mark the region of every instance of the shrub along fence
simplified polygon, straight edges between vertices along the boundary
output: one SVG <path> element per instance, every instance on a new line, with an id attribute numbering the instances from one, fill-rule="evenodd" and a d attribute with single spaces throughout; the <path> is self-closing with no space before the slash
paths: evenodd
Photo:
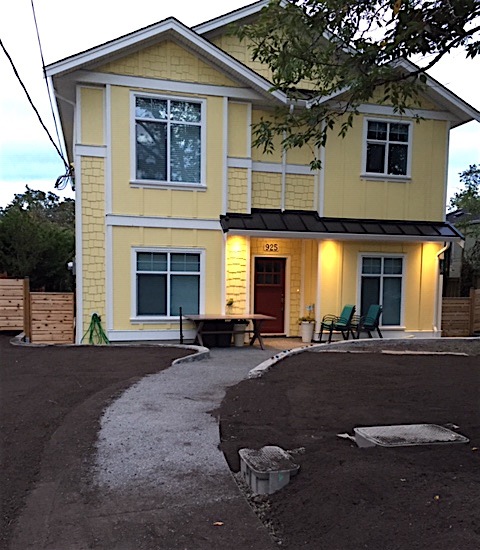
<path id="1" fill-rule="evenodd" d="M 74 342 L 74 293 L 30 292 L 29 279 L 0 279 L 0 330 L 23 330 L 26 342 L 50 344 L 69 344 Z"/>
<path id="2" fill-rule="evenodd" d="M 480 289 L 471 289 L 469 297 L 461 298 L 443 298 L 442 305 L 442 336 L 449 337 L 459 337 L 470 336 L 480 334 Z"/>

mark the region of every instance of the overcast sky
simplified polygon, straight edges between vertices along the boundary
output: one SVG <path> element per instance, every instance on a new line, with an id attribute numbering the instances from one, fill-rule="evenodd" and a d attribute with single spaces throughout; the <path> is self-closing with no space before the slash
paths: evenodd
<path id="1" fill-rule="evenodd" d="M 189 27 L 252 3 L 244 0 L 146 0 L 140 0 L 130 3 L 113 0 L 34 0 L 35 9 L 45 63 L 48 64 L 172 16 L 177 18 Z M 10 203 L 15 193 L 24 192 L 26 183 L 33 189 L 51 190 L 62 196 L 74 196 L 71 192 L 54 191 L 54 182 L 64 171 L 63 164 L 39 122 L 16 78 L 4 53 L 0 50 L 0 207 Z M 31 0 L 13 0 L 0 7 L 0 36 L 45 123 L 54 136 L 55 131 L 45 84 L 33 16 Z M 480 110 L 480 58 L 466 61 L 460 51 L 443 60 L 430 74 L 478 110 Z M 480 163 L 480 123 L 472 122 L 450 132 L 449 195 L 459 187 L 458 173 L 474 163 Z"/>

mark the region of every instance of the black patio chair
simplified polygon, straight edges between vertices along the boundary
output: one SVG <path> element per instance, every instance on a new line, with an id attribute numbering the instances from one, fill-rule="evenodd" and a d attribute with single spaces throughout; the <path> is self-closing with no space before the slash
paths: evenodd
<path id="1" fill-rule="evenodd" d="M 355 305 L 345 305 L 339 317 L 331 314 L 324 315 L 320 325 L 320 338 L 319 343 L 322 343 L 323 331 L 325 330 L 329 332 L 328 343 L 331 343 L 333 332 L 336 331 L 341 333 L 344 340 L 347 340 L 352 330 L 351 322 L 355 312 Z"/>
<path id="2" fill-rule="evenodd" d="M 366 332 L 369 338 L 372 338 L 372 332 L 377 331 L 379 337 L 383 338 L 382 334 L 379 327 L 381 314 L 382 314 L 382 305 L 374 304 L 370 305 L 366 315 L 361 317 L 360 317 L 355 331 L 356 335 L 352 332 L 353 337 L 359 340 L 361 332 Z"/>

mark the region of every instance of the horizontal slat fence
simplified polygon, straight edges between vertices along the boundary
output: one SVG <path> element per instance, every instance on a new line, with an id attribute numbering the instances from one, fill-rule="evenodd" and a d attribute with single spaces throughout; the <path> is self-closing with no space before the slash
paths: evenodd
<path id="1" fill-rule="evenodd" d="M 32 292 L 30 295 L 30 339 L 31 343 L 62 344 L 74 343 L 74 302 L 73 293 L 42 293 Z"/>
<path id="2" fill-rule="evenodd" d="M 442 303 L 442 336 L 449 337 L 464 337 L 471 336 L 475 333 L 480 333 L 480 289 L 471 289 L 470 296 L 463 298 L 443 298 Z"/>
<path id="3" fill-rule="evenodd" d="M 474 292 L 474 296 L 473 297 L 474 301 L 473 308 L 473 332 L 479 334 L 480 332 L 480 289 L 476 289 Z"/>
<path id="4" fill-rule="evenodd" d="M 23 279 L 12 279 L 0 278 L 0 330 L 23 330 L 23 303 L 24 281 Z"/>
<path id="5" fill-rule="evenodd" d="M 14 330 L 23 331 L 27 342 L 41 344 L 69 344 L 74 342 L 74 293 L 30 292 L 28 278 L 22 279 L 0 279 L 0 330 Z"/>

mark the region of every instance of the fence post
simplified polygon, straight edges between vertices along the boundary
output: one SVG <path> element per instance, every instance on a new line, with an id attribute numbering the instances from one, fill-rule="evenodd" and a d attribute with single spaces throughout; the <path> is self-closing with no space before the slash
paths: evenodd
<path id="1" fill-rule="evenodd" d="M 23 316 L 24 320 L 23 325 L 25 337 L 25 342 L 30 343 L 31 341 L 31 311 L 30 292 L 29 277 L 25 277 L 23 284 Z"/>
<path id="2" fill-rule="evenodd" d="M 470 310 L 469 331 L 469 336 L 473 336 L 474 332 L 475 324 L 475 315 L 476 297 L 475 288 L 471 287 L 470 290 L 469 300 L 470 306 Z"/>

